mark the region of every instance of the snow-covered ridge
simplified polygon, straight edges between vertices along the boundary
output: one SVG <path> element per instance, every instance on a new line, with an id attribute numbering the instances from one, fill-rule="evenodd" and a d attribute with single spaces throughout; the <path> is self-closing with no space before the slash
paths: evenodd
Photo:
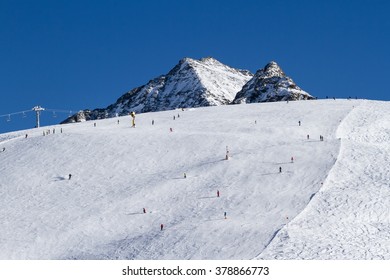
<path id="1" fill-rule="evenodd" d="M 282 70 L 277 63 L 272 61 L 263 68 L 257 71 L 255 75 L 246 70 L 235 69 L 226 65 L 211 57 L 207 57 L 199 60 L 188 58 L 181 59 L 178 64 L 165 75 L 160 76 L 150 81 L 145 85 L 136 88 L 124 94 L 114 103 L 103 109 L 84 110 L 67 119 L 62 123 L 76 122 L 127 115 L 133 111 L 137 113 L 170 110 L 178 108 L 191 108 L 232 104 L 267 102 L 286 100 L 300 100 L 315 99 L 311 95 L 299 88 Z"/>

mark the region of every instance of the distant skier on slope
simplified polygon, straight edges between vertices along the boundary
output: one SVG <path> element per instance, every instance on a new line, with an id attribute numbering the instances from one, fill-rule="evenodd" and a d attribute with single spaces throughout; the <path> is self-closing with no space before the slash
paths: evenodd
<path id="1" fill-rule="evenodd" d="M 220 197 L 220 193 L 218 189 L 217 192 L 217 197 Z"/>
<path id="2" fill-rule="evenodd" d="M 144 207 L 143 209 L 143 213 L 145 214 L 146 213 L 146 209 Z"/>
<path id="3" fill-rule="evenodd" d="M 162 223 L 160 226 L 160 230 L 162 231 L 164 226 Z"/>
<path id="4" fill-rule="evenodd" d="M 282 167 L 279 167 L 279 173 L 283 172 L 282 171 Z"/>
<path id="5" fill-rule="evenodd" d="M 229 158 L 229 150 L 227 145 L 226 148 L 226 153 L 225 160 L 228 160 Z"/>
<path id="6" fill-rule="evenodd" d="M 291 163 L 295 162 L 294 161 L 294 158 L 292 156 L 291 158 Z"/>
<path id="7" fill-rule="evenodd" d="M 70 180 L 72 176 L 72 174 L 69 174 L 68 176 L 68 180 Z"/>

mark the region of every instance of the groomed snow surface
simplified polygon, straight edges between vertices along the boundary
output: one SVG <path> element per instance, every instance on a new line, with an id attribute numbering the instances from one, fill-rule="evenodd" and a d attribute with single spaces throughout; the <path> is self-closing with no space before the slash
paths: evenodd
<path id="1" fill-rule="evenodd" d="M 136 128 L 131 128 L 131 117 L 124 117 L 0 134 L 0 165 L 0 259 L 287 259 L 390 259 L 390 168 L 389 164 L 390 145 L 390 102 L 355 100 L 318 100 L 223 106 L 140 114 L 136 116 Z M 51 133 L 43 137 L 43 132 L 50 129 Z M 225 160 L 227 148 L 231 158 Z"/>

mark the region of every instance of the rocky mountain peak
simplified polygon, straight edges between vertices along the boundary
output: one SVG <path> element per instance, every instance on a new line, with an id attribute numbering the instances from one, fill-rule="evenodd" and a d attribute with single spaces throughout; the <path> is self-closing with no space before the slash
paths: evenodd
<path id="1" fill-rule="evenodd" d="M 287 76 L 276 62 L 270 61 L 263 69 L 259 69 L 254 76 L 248 83 L 244 85 L 241 91 L 237 93 L 236 97 L 232 103 L 236 104 L 243 103 L 248 103 L 267 102 L 287 100 L 296 100 L 315 99 L 310 94 L 304 91 L 295 84 L 291 78 Z"/>
<path id="2" fill-rule="evenodd" d="M 271 61 L 264 67 L 265 68 L 260 70 L 262 70 L 264 75 L 270 77 L 281 77 L 285 76 L 285 74 L 277 63 L 273 61 Z"/>

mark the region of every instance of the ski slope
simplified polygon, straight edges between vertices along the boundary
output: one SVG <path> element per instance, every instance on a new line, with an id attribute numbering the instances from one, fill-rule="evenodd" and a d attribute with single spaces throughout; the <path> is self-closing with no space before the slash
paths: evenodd
<path id="1" fill-rule="evenodd" d="M 267 259 L 390 259 L 390 135 L 390 102 L 373 102 L 365 101 L 348 115 L 339 127 L 337 133 L 342 143 L 338 159 L 321 189 L 309 204 L 295 220 L 282 229 L 271 244 L 259 257 Z"/>
<path id="2" fill-rule="evenodd" d="M 344 258 L 348 259 L 389 258 L 389 222 L 388 218 L 389 184 L 388 152 L 389 128 L 388 103 L 358 100 L 321 100 L 210 107 L 140 114 L 136 116 L 137 128 L 131 128 L 131 117 L 124 117 L 35 129 L 0 135 L 0 150 L 5 147 L 5 151 L 0 153 L 0 259 L 223 259 L 284 258 L 289 259 Z M 56 133 L 43 136 L 43 131 L 54 128 Z M 225 160 L 227 146 L 230 154 L 229 160 Z M 324 141 L 319 141 L 319 135 L 324 136 Z"/>

